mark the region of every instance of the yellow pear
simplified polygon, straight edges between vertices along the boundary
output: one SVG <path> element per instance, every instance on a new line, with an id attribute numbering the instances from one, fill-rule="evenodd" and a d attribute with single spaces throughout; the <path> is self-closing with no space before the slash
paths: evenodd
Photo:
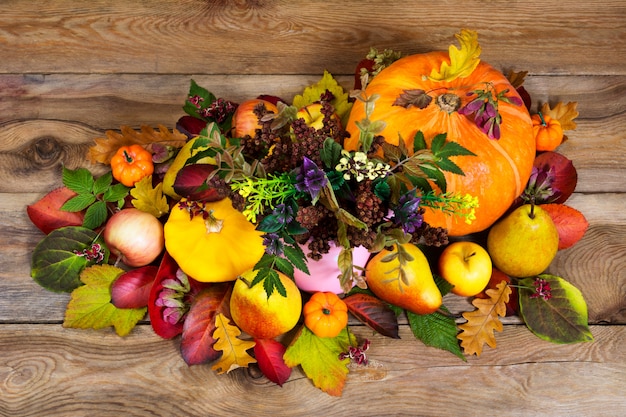
<path id="1" fill-rule="evenodd" d="M 392 251 L 384 249 L 377 254 L 368 262 L 365 274 L 368 287 L 376 296 L 389 303 L 417 314 L 429 314 L 434 312 L 442 305 L 442 296 L 434 281 L 433 276 L 427 258 L 418 247 L 410 243 L 400 245 L 400 248 Z M 411 259 L 407 261 L 407 254 Z"/>
<path id="2" fill-rule="evenodd" d="M 488 234 L 487 243 L 487 248 L 495 267 L 508 275 L 516 277 L 524 277 L 536 275 L 545 271 L 557 254 L 559 237 L 556 227 L 549 214 L 538 206 L 533 204 L 526 204 L 519 207 L 492 226 Z"/>

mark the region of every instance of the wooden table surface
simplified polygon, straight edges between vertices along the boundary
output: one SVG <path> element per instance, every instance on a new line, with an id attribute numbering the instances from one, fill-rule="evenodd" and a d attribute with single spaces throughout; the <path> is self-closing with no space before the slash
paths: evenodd
<path id="1" fill-rule="evenodd" d="M 626 1 L 503 1 L 387 2 L 368 0 L 334 2 L 161 0 L 129 2 L 122 0 L 80 2 L 65 0 L 27 1 L 3 0 L 0 22 L 0 416 L 219 416 L 223 415 L 320 416 L 368 416 L 391 415 L 422 416 L 626 416 L 626 51 Z M 30 258 L 34 245 L 44 236 L 29 221 L 24 209 L 60 183 L 61 163 L 73 168 L 82 165 L 85 148 L 106 130 L 160 124 L 173 127 L 182 110 L 190 78 L 223 97 L 239 102 L 265 92 L 291 98 L 328 70 L 350 89 L 354 66 L 372 46 L 412 53 L 447 48 L 461 28 L 477 29 L 483 51 L 482 59 L 504 70 L 529 70 L 526 85 L 536 102 L 578 101 L 578 127 L 559 150 L 573 161 L 579 173 L 578 189 L 568 204 L 584 213 L 591 227 L 577 246 L 560 252 L 548 271 L 571 281 L 587 298 L 593 343 L 557 345 L 541 341 L 513 317 L 497 335 L 498 346 L 464 362 L 446 352 L 427 347 L 413 338 L 407 325 L 402 325 L 400 341 L 373 335 L 366 327 L 351 326 L 357 335 L 371 339 L 371 367 L 354 369 L 341 398 L 319 392 L 299 370 L 280 388 L 250 369 L 217 376 L 209 365 L 188 367 L 179 356 L 179 340 L 161 340 L 145 322 L 122 339 L 109 330 L 98 331 L 63 329 L 61 325 L 69 295 L 46 292 L 30 278 Z"/>

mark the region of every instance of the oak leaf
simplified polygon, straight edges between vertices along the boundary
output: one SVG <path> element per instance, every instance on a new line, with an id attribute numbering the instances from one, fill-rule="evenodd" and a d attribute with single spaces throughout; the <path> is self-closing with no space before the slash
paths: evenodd
<path id="1" fill-rule="evenodd" d="M 524 71 L 516 72 L 511 70 L 507 75 L 507 78 L 513 87 L 517 89 L 518 88 L 522 86 L 525 80 L 525 78 L 528 73 L 528 71 Z"/>
<path id="2" fill-rule="evenodd" d="M 158 131 L 148 126 L 142 126 L 140 131 L 136 131 L 128 126 L 121 126 L 121 133 L 111 130 L 107 130 L 105 138 L 97 138 L 94 140 L 95 144 L 89 148 L 87 159 L 93 163 L 98 163 L 109 164 L 111 159 L 120 147 L 138 144 L 150 150 L 152 143 L 158 143 L 161 145 L 174 147 L 178 148 L 183 146 L 187 141 L 187 136 L 175 129 L 170 132 L 168 128 L 163 125 L 158 125 Z"/>
<path id="3" fill-rule="evenodd" d="M 506 304 L 512 291 L 505 281 L 497 285 L 495 289 L 489 289 L 485 291 L 489 298 L 485 299 L 476 298 L 471 302 L 477 309 L 473 311 L 465 312 L 461 315 L 468 321 L 458 326 L 461 331 L 457 336 L 466 355 L 470 355 L 475 354 L 479 357 L 482 352 L 482 347 L 486 342 L 491 348 L 496 348 L 496 343 L 494 331 L 503 331 L 503 325 L 499 318 L 506 316 Z"/>
<path id="4" fill-rule="evenodd" d="M 212 348 L 218 351 L 222 351 L 222 355 L 218 361 L 211 367 L 220 374 L 229 372 L 240 367 L 247 367 L 251 363 L 256 363 L 256 360 L 246 352 L 255 346 L 255 342 L 243 340 L 237 337 L 242 333 L 237 326 L 231 325 L 229 319 L 222 313 L 218 313 L 215 318 L 215 330 L 212 337 L 217 340 Z"/>
<path id="5" fill-rule="evenodd" d="M 576 108 L 577 106 L 577 102 L 569 102 L 565 104 L 559 101 L 554 108 L 550 108 L 550 104 L 546 103 L 543 104 L 541 110 L 542 114 L 550 116 L 551 118 L 559 121 L 563 130 L 572 130 L 576 129 L 577 125 L 574 120 L 579 114 Z"/>
<path id="6" fill-rule="evenodd" d="M 455 45 L 450 45 L 449 52 L 450 63 L 444 61 L 441 65 L 439 71 L 433 69 L 429 78 L 434 81 L 451 81 L 459 77 L 463 78 L 468 76 L 473 72 L 480 62 L 480 58 L 481 48 L 478 42 L 478 35 L 476 31 L 462 29 L 460 33 L 455 35 L 460 44 L 461 48 L 459 50 Z"/>
<path id="7" fill-rule="evenodd" d="M 134 187 L 129 191 L 133 199 L 131 202 L 135 208 L 153 215 L 158 218 L 169 212 L 169 205 L 162 191 L 163 183 L 159 182 L 154 188 L 152 185 L 152 176 L 148 176 L 135 183 Z"/>

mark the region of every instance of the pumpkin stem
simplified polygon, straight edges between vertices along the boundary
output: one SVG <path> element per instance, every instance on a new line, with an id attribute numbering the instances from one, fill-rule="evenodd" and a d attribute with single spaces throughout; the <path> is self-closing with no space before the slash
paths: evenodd
<path id="1" fill-rule="evenodd" d="M 458 110 L 461 106 L 461 100 L 459 96 L 455 94 L 451 93 L 445 93 L 440 95 L 436 97 L 436 102 L 440 109 L 450 114 Z"/>
<path id="2" fill-rule="evenodd" d="M 541 125 L 542 127 L 546 127 L 547 125 L 547 124 L 542 113 L 541 112 L 540 110 L 538 113 L 539 119 L 540 117 Z"/>
<path id="3" fill-rule="evenodd" d="M 219 233 L 222 229 L 224 220 L 216 218 L 213 214 L 214 210 L 210 210 L 204 220 L 206 228 L 206 234 L 215 233 Z"/>

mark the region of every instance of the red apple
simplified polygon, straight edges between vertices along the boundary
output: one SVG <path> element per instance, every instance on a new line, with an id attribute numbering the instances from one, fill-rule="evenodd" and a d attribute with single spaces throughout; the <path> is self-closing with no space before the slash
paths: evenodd
<path id="1" fill-rule="evenodd" d="M 271 112 L 278 113 L 277 106 L 268 101 L 260 99 L 252 99 L 243 102 L 238 106 L 233 116 L 232 126 L 234 130 L 232 135 L 236 138 L 242 138 L 248 135 L 254 138 L 255 134 L 255 130 L 261 128 L 257 116 L 254 112 L 255 107 L 260 103 L 264 104 L 266 109 Z"/>
<path id="2" fill-rule="evenodd" d="M 477 243 L 469 241 L 459 241 L 453 243 L 446 247 L 440 256 L 439 261 L 439 274 L 447 281 L 455 287 L 450 291 L 460 296 L 473 296 L 479 293 L 487 286 L 492 274 L 492 261 L 487 251 Z"/>
<path id="3" fill-rule="evenodd" d="M 132 267 L 138 267 L 148 265 L 157 258 L 164 248 L 164 239 L 163 226 L 157 218 L 150 214 L 134 208 L 126 208 L 116 213 L 110 218 L 106 224 L 103 236 L 106 244 L 110 251 L 115 255 L 125 264 Z"/>

